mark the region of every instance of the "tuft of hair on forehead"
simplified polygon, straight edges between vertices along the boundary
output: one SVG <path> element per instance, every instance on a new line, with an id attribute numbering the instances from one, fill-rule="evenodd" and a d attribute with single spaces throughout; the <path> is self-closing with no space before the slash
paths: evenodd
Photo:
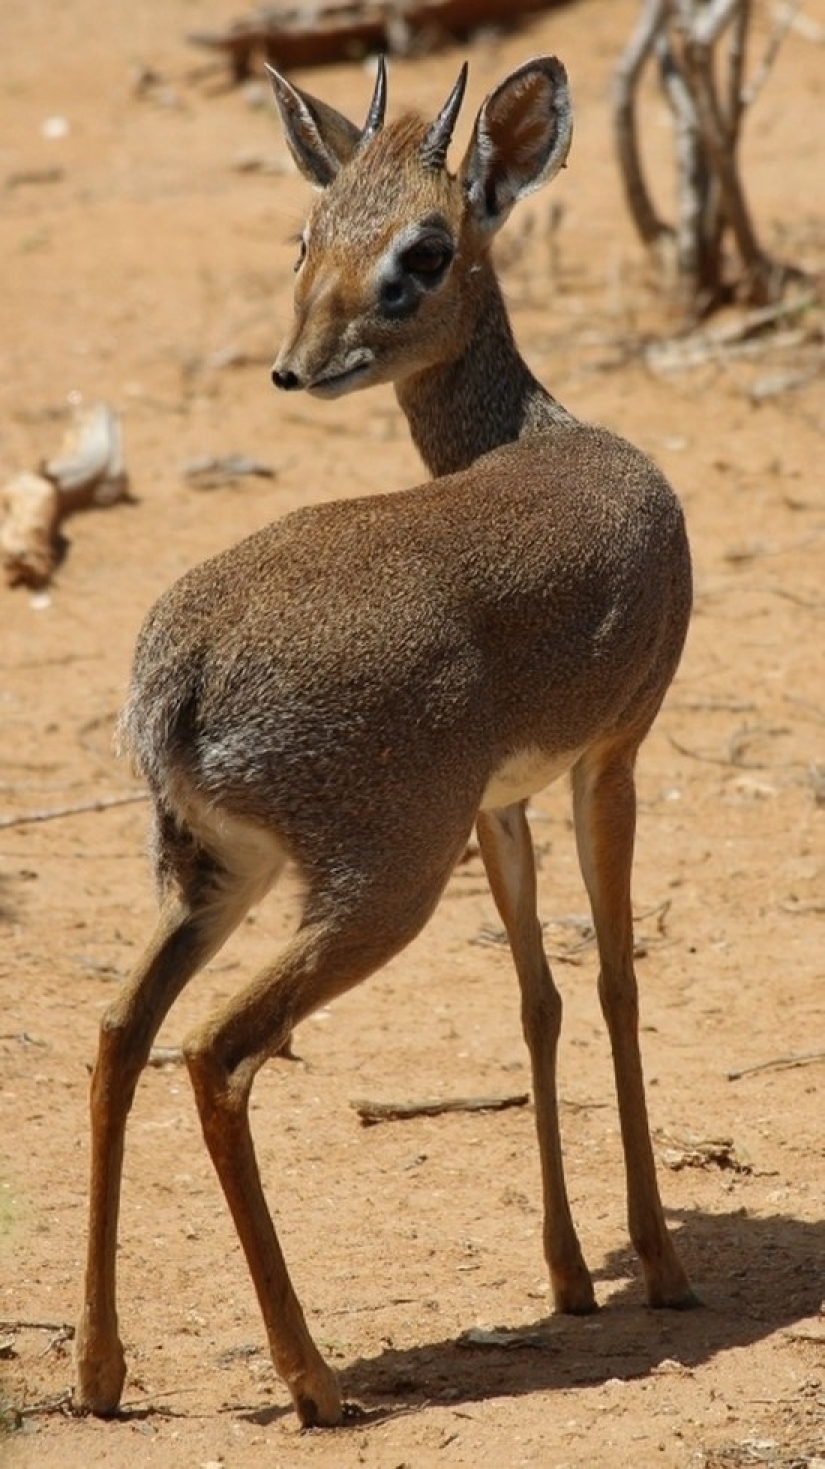
<path id="1" fill-rule="evenodd" d="M 456 181 L 446 170 L 427 169 L 419 152 L 429 126 L 424 118 L 413 112 L 408 112 L 384 126 L 345 162 L 327 188 L 317 195 L 311 213 L 312 231 L 318 241 L 332 249 L 345 241 L 349 247 L 357 243 L 371 247 L 397 229 L 400 220 L 408 222 L 411 209 L 417 212 L 448 207 L 447 201 Z"/>
<path id="2" fill-rule="evenodd" d="M 401 169 L 424 167 L 420 152 L 430 125 L 420 113 L 409 111 L 387 124 L 370 138 L 342 170 L 360 168 L 367 164 L 371 172 L 376 170 L 397 171 Z"/>

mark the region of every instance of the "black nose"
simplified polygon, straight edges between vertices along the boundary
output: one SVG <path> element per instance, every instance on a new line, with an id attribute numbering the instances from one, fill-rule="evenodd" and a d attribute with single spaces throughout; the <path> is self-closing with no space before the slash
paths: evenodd
<path id="1" fill-rule="evenodd" d="M 280 371 L 277 367 L 273 367 L 271 375 L 273 383 L 278 389 L 290 391 L 300 388 L 301 384 L 300 380 L 296 373 L 290 370 L 284 371 Z"/>

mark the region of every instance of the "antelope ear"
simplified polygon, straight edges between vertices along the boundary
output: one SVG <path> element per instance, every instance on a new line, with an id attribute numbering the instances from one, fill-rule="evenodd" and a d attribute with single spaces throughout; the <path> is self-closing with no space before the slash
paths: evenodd
<path id="1" fill-rule="evenodd" d="M 287 144 L 298 169 L 311 184 L 324 189 L 330 184 L 342 165 L 350 159 L 362 138 L 362 130 L 331 106 L 297 89 L 284 77 L 267 64 L 266 68 L 270 76 Z"/>
<path id="2" fill-rule="evenodd" d="M 572 137 L 572 111 L 565 68 L 556 58 L 544 57 L 529 61 L 514 72 L 486 98 L 478 114 L 469 146 L 459 172 L 472 214 L 483 229 L 493 231 L 500 228 L 516 201 L 542 186 L 564 165 Z"/>

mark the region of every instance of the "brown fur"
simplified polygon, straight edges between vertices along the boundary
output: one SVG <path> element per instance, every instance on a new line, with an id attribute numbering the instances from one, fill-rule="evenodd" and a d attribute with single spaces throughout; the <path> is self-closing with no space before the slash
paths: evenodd
<path id="1" fill-rule="evenodd" d="M 521 68 L 485 101 L 458 176 L 433 165 L 432 125 L 409 115 L 362 143 L 352 123 L 276 80 L 287 136 L 303 171 L 325 186 L 310 215 L 293 329 L 274 368 L 278 385 L 326 392 L 390 377 L 433 480 L 409 491 L 301 509 L 185 575 L 153 608 L 140 635 L 122 733 L 151 789 L 156 812 L 155 861 L 163 896 L 159 927 L 129 984 L 104 1017 L 92 1091 L 92 1203 L 85 1305 L 78 1332 L 79 1401 L 101 1413 L 116 1407 L 125 1373 L 114 1305 L 115 1232 L 123 1134 L 131 1097 L 154 1034 L 175 997 L 292 859 L 305 882 L 299 931 L 281 955 L 189 1039 L 185 1048 L 203 1129 L 250 1265 L 275 1360 L 304 1423 L 336 1423 L 343 1413 L 337 1379 L 315 1349 L 291 1286 L 261 1188 L 246 1113 L 255 1072 L 311 1010 L 361 980 L 409 941 L 428 918 L 476 820 L 483 859 L 513 949 L 532 1068 L 544 1187 L 546 1254 L 559 1310 L 592 1310 L 594 1294 L 569 1212 L 561 1161 L 554 1064 L 562 1009 L 541 946 L 525 797 L 566 768 L 571 773 L 577 841 L 598 935 L 601 997 L 613 1047 L 628 1179 L 629 1221 L 653 1304 L 687 1305 L 694 1298 L 664 1226 L 650 1145 L 639 1056 L 630 900 L 636 752 L 672 679 L 685 637 L 691 602 L 690 562 L 681 508 L 664 478 L 642 453 L 605 431 L 580 424 L 540 386 L 518 354 L 488 252 L 491 235 L 514 201 L 562 165 L 569 141 L 569 108 L 560 64 L 542 59 Z"/>

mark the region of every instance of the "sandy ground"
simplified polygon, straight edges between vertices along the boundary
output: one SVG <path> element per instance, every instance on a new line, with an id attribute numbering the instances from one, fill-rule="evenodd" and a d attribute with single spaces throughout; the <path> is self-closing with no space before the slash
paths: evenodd
<path id="1" fill-rule="evenodd" d="M 150 929 L 155 902 L 144 854 L 143 802 L 0 828 L 0 1255 L 0 1459 L 9 1465 L 318 1466 L 810 1466 L 825 1461 L 823 934 L 825 921 L 824 381 L 754 400 L 753 385 L 799 367 L 804 348 L 768 348 L 664 376 L 646 366 L 640 345 L 672 330 L 624 217 L 609 140 L 609 73 L 635 14 L 634 0 L 585 0 L 534 19 L 523 35 L 476 42 L 460 147 L 484 91 L 530 53 L 555 50 L 569 64 L 579 118 L 570 169 L 512 220 L 500 257 L 517 333 L 532 366 L 574 412 L 617 429 L 655 456 L 683 495 L 696 561 L 696 610 L 684 664 L 642 757 L 636 891 L 646 1071 L 668 1217 L 706 1308 L 686 1315 L 647 1312 L 626 1235 L 620 1145 L 591 945 L 577 948 L 585 899 L 576 866 L 566 790 L 553 788 L 534 803 L 542 911 L 566 1007 L 560 1078 L 570 1193 L 603 1310 L 588 1320 L 549 1318 L 532 1108 L 360 1127 L 351 1101 L 518 1094 L 530 1087 L 509 955 L 484 937 L 498 923 L 477 856 L 460 867 L 426 933 L 379 976 L 307 1023 L 295 1037 L 299 1061 L 269 1064 L 255 1086 L 252 1115 L 265 1183 L 310 1326 L 366 1416 L 346 1431 L 302 1433 L 269 1363 L 252 1289 L 199 1133 L 185 1072 L 175 1061 L 146 1071 L 130 1123 L 120 1245 L 120 1311 L 130 1367 L 121 1418 L 105 1423 L 67 1413 L 84 1238 L 87 1160 L 86 1096 L 99 1016 Z M 13 3 L 3 9 L 4 58 L 0 92 L 0 475 L 34 466 L 59 445 L 70 393 L 111 402 L 123 417 L 135 502 L 68 521 L 68 551 L 47 596 L 0 588 L 0 775 L 4 818 L 128 795 L 139 789 L 110 751 L 137 627 L 155 596 L 186 567 L 300 503 L 414 483 L 421 470 L 389 389 L 324 404 L 274 395 L 267 370 L 289 318 L 293 248 L 308 193 L 291 171 L 265 95 L 193 80 L 186 30 L 236 14 L 231 3 Z M 825 50 L 792 33 L 749 125 L 745 158 L 755 215 L 769 247 L 820 273 L 825 265 Z M 256 913 L 173 1011 L 160 1039 L 170 1047 L 290 931 L 290 885 Z M 440 106 L 461 57 L 457 50 L 392 66 L 392 108 Z M 275 474 L 199 489 L 183 476 L 188 459 L 236 452 L 270 465 Z M 360 116 L 370 89 L 362 68 L 351 65 L 302 76 L 304 85 Z M 644 143 L 652 164 L 668 176 L 669 122 L 654 103 Z M 468 1345 L 471 1328 L 532 1328 L 519 1345 Z M 68 123 L 64 137 L 44 137 L 45 120 Z M 823 0 L 809 0 L 807 15 L 825 25 Z"/>

